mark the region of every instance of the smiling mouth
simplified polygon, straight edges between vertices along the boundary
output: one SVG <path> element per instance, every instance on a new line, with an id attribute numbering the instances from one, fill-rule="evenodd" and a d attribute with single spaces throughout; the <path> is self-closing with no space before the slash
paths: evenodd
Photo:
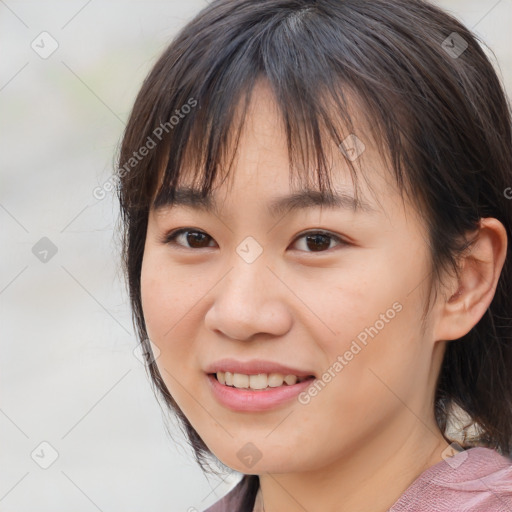
<path id="1" fill-rule="evenodd" d="M 291 374 L 285 375 L 277 373 L 251 375 L 227 372 L 216 372 L 208 375 L 214 378 L 222 385 L 237 389 L 251 391 L 262 391 L 275 388 L 286 387 L 290 387 L 307 380 L 314 380 L 314 376 L 299 377 Z"/>

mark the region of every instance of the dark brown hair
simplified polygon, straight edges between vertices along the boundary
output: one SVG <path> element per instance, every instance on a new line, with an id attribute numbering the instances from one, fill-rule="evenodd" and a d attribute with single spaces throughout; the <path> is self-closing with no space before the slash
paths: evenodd
<path id="1" fill-rule="evenodd" d="M 373 128 L 378 147 L 389 163 L 400 191 L 414 203 L 426 223 L 431 261 L 430 288 L 436 295 L 445 270 L 458 274 L 457 259 L 472 245 L 466 234 L 476 231 L 480 217 L 495 217 L 506 226 L 508 240 L 512 240 L 512 203 L 505 192 L 512 184 L 512 148 L 510 107 L 498 77 L 475 36 L 457 20 L 431 4 L 418 0 L 215 0 L 182 29 L 151 70 L 138 95 L 122 141 L 118 169 L 124 261 L 135 325 L 142 345 L 149 351 L 140 293 L 140 277 L 149 210 L 163 195 L 172 196 L 183 168 L 193 169 L 203 195 L 209 194 L 219 167 L 228 160 L 228 143 L 244 121 L 235 127 L 235 108 L 248 101 L 256 81 L 263 79 L 271 86 L 285 123 L 291 169 L 315 169 L 321 191 L 329 186 L 329 169 L 325 149 L 326 140 L 338 144 L 354 129 L 350 114 L 364 117 Z M 466 440 L 466 446 L 481 444 L 509 454 L 512 440 L 512 268 L 509 243 L 505 264 L 491 305 L 475 327 L 459 340 L 448 341 L 435 397 L 435 417 L 442 432 L 446 430 L 452 406 L 461 407 L 479 428 L 477 436 Z M 148 357 L 148 370 L 156 391 L 181 422 L 204 470 L 213 455 L 171 397 L 154 362 Z M 247 504 L 254 498 L 258 477 L 245 477 Z M 134 153 L 151 142 L 155 142 L 144 158 L 133 160 Z M 356 112 L 348 99 L 356 96 L 358 104 Z M 357 175 L 351 166 L 357 189 Z"/>

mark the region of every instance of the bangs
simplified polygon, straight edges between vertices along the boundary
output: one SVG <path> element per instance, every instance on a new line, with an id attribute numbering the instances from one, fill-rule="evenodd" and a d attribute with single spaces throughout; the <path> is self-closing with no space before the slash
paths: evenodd
<path id="1" fill-rule="evenodd" d="M 146 189 L 137 196 L 144 208 L 172 202 L 175 190 L 185 174 L 192 174 L 192 183 L 204 196 L 208 195 L 218 174 L 226 170 L 223 180 L 230 172 L 255 86 L 262 82 L 270 87 L 285 128 L 291 181 L 295 178 L 308 183 L 315 180 L 321 193 L 332 191 L 331 180 L 333 145 L 337 148 L 350 136 L 355 135 L 366 145 L 372 141 L 382 157 L 397 174 L 398 183 L 402 182 L 400 158 L 405 152 L 399 127 L 405 124 L 404 115 L 399 121 L 397 105 L 389 86 L 386 94 L 379 94 L 374 83 L 368 83 L 368 76 L 356 71 L 355 64 L 361 50 L 349 39 L 345 40 L 340 27 L 320 19 L 319 9 L 307 7 L 296 11 L 289 9 L 273 12 L 271 19 L 255 24 L 241 14 L 238 21 L 231 15 L 230 26 L 216 28 L 217 40 L 202 41 L 200 46 L 181 34 L 175 43 L 175 49 L 183 48 L 179 59 L 171 66 L 168 58 L 156 64 L 158 100 L 153 107 L 144 138 L 159 136 L 151 164 L 145 172 Z M 328 43 L 315 37 L 322 29 L 329 40 L 329 30 L 338 37 L 339 50 L 328 52 Z M 345 158 L 355 187 L 356 200 L 358 196 L 357 159 Z M 364 58 L 367 62 L 372 59 L 369 48 Z M 224 23 L 220 13 L 217 23 Z M 364 125 L 370 132 L 361 131 Z"/>
<path id="2" fill-rule="evenodd" d="M 294 94 L 287 90 L 277 90 L 265 75 L 260 75 L 243 89 L 234 89 L 232 94 L 227 93 L 220 83 L 211 93 L 219 101 L 202 103 L 202 110 L 186 121 L 189 125 L 181 134 L 169 137 L 162 146 L 157 180 L 158 184 L 152 192 L 151 208 L 172 203 L 176 187 L 185 182 L 204 196 L 210 194 L 214 181 L 219 178 L 221 183 L 231 176 L 240 142 L 250 111 L 254 108 L 251 103 L 262 87 L 269 86 L 272 94 L 271 103 L 277 106 L 278 123 L 284 128 L 288 155 L 290 184 L 293 189 L 295 178 L 299 184 L 297 188 L 318 188 L 321 194 L 333 193 L 331 179 L 333 170 L 341 159 L 346 162 L 355 186 L 356 202 L 358 197 L 357 179 L 359 166 L 357 158 L 343 157 L 342 141 L 349 140 L 357 134 L 359 143 L 367 145 L 370 135 L 360 128 L 368 124 L 357 120 L 355 129 L 346 104 L 332 106 L 333 99 L 345 101 L 344 96 L 334 98 L 317 92 L 314 103 L 304 99 L 304 95 Z M 351 101 L 351 111 L 355 110 Z M 188 128 L 189 136 L 184 134 Z"/>

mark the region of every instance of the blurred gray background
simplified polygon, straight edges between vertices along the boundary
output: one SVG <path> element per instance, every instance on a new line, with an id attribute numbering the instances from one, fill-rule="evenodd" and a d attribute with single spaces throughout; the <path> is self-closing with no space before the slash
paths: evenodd
<path id="1" fill-rule="evenodd" d="M 145 75 L 178 29 L 207 3 L 203 0 L 173 1 L 0 1 L 0 246 L 0 512 L 122 512 L 132 511 L 173 512 L 203 510 L 235 484 L 237 475 L 224 479 L 203 476 L 182 434 L 175 427 L 171 438 L 165 431 L 164 419 L 138 355 L 126 293 L 119 266 L 119 250 L 114 231 L 118 207 L 110 192 L 99 200 L 92 191 L 108 180 L 113 168 L 113 158 L 135 96 Z M 510 95 L 512 88 L 511 0 L 437 1 L 467 24 L 495 51 L 499 73 Z"/>

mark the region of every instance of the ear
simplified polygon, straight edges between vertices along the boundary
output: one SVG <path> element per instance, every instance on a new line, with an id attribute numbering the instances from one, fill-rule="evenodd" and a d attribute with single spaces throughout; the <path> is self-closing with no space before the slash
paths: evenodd
<path id="1" fill-rule="evenodd" d="M 505 260 L 507 251 L 507 235 L 506 230 L 502 223 L 494 218 L 482 218 L 475 236 L 475 242 L 469 253 L 460 262 L 461 269 L 459 279 L 454 277 L 448 289 L 448 294 L 440 299 L 434 332 L 435 336 L 434 340 L 452 340 L 460 338 L 469 332 L 478 322 L 491 304 Z"/>

